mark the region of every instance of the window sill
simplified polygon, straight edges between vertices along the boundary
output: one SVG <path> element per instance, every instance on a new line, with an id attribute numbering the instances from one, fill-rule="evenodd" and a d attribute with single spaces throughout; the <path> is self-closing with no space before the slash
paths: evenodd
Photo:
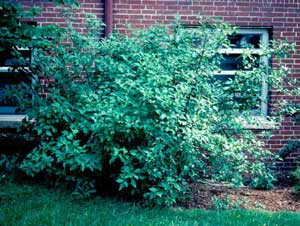
<path id="1" fill-rule="evenodd" d="M 245 129 L 256 130 L 273 130 L 277 128 L 278 128 L 279 125 L 274 121 L 263 116 L 254 116 L 249 119 L 251 120 L 247 120 L 241 117 L 240 116 L 237 120 L 243 125 Z"/>
<path id="2" fill-rule="evenodd" d="M 27 116 L 23 114 L 24 115 L 0 115 L 0 128 L 11 129 L 11 128 L 13 129 L 18 128 L 21 124 L 22 120 Z"/>
<path id="3" fill-rule="evenodd" d="M 243 125 L 245 129 L 260 130 L 272 130 L 278 128 L 278 124 L 275 122 L 262 116 L 253 116 L 250 120 L 250 121 L 240 117 L 236 120 L 239 122 Z M 21 124 L 22 120 L 27 117 L 26 116 L 25 114 L 20 115 L 16 115 L 9 114 L 5 115 L 0 115 L 0 128 L 18 128 Z"/>

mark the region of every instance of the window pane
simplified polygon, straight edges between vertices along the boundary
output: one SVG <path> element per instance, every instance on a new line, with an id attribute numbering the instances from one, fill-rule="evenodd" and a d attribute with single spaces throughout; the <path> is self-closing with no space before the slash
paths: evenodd
<path id="1" fill-rule="evenodd" d="M 238 34 L 230 36 L 229 35 L 229 39 L 231 44 L 233 48 L 244 48 L 249 47 L 260 48 L 260 44 L 261 34 Z"/>
<path id="2" fill-rule="evenodd" d="M 220 108 L 224 110 L 235 109 L 235 110 L 246 111 L 250 110 L 254 114 L 260 111 L 260 104 L 261 102 L 259 96 L 260 96 L 261 88 L 259 84 L 253 84 L 254 88 L 249 91 L 247 83 L 245 86 L 246 81 L 241 77 L 237 77 L 237 75 L 232 75 L 220 74 L 214 76 L 214 82 L 218 82 L 219 86 L 217 86 L 221 88 L 222 96 L 223 100 L 220 103 Z"/>
<path id="3" fill-rule="evenodd" d="M 10 51 L 9 50 L 5 50 L 0 52 L 0 66 L 7 66 L 5 67 L 14 66 L 29 66 L 31 59 L 31 51 L 29 50 L 19 50 L 17 54 L 19 54 L 19 56 L 18 57 Z"/>
<path id="4" fill-rule="evenodd" d="M 16 109 L 16 101 L 14 98 L 10 97 L 11 98 L 5 97 L 5 90 L 7 87 L 7 86 L 20 84 L 20 82 L 28 82 L 30 81 L 30 77 L 28 74 L 22 73 L 11 73 L 8 72 L 4 73 L 0 73 L 0 114 L 14 114 Z"/>
<path id="5" fill-rule="evenodd" d="M 246 59 L 250 61 L 251 63 L 251 67 L 249 68 L 242 64 L 247 62 L 244 61 L 243 63 L 243 56 L 240 54 L 223 54 L 223 60 L 221 63 L 221 70 L 231 70 L 229 71 L 238 70 L 248 70 L 254 67 L 258 67 L 259 65 L 260 59 L 258 55 L 252 55 L 253 59 Z"/>
<path id="6" fill-rule="evenodd" d="M 219 74 L 214 76 L 214 81 L 218 81 L 222 83 L 223 84 L 231 79 L 232 80 L 234 79 L 235 75 L 221 75 Z"/>

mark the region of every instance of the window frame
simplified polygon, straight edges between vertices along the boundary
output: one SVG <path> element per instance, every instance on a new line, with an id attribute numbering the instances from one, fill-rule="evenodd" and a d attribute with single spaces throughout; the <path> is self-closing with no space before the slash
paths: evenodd
<path id="1" fill-rule="evenodd" d="M 25 118 L 27 118 L 27 113 L 25 112 L 17 113 L 15 112 L 17 107 L 11 106 L 12 107 L 7 107 L 2 105 L 0 108 L 2 108 L 2 110 L 0 110 L 0 129 L 2 128 L 7 129 L 5 128 L 10 128 L 14 129 L 20 126 L 21 121 Z M 30 67 L 31 63 L 33 62 L 36 51 L 34 48 L 29 48 L 29 46 L 22 47 L 18 47 L 18 45 L 16 45 L 17 50 L 24 51 L 29 50 L 30 52 L 30 58 L 29 65 L 21 66 L 25 71 L 28 71 L 28 75 L 24 75 L 27 76 L 31 76 Z M 21 73 L 17 71 L 19 70 L 14 70 L 14 68 L 19 66 L 7 66 L 3 65 L 2 67 L 0 64 L 0 73 Z M 25 24 L 34 26 L 38 26 L 38 22 L 34 21 L 21 20 L 19 21 Z M 35 82 L 34 78 L 32 77 L 31 77 L 27 79 L 29 80 L 27 82 L 31 84 Z M 24 81 L 25 80 L 21 79 L 19 81 L 20 83 Z M 35 36 L 30 38 L 35 39 Z M 9 111 L 5 111 L 5 107 L 7 110 Z"/>
<path id="2" fill-rule="evenodd" d="M 18 113 L 16 112 L 17 108 L 17 105 L 16 107 L 12 106 L 6 106 L 0 105 L 0 128 L 17 128 L 20 124 L 23 119 L 27 116 L 26 112 L 22 112 Z M 5 66 L 0 66 L 0 80 L 1 78 L 1 73 L 5 73 L 9 74 L 10 73 L 17 73 L 15 74 L 21 73 L 13 66 L 7 66 L 3 65 Z M 29 64 L 31 64 L 33 60 L 34 54 L 34 49 L 30 49 L 29 47 L 20 48 L 22 47 L 16 47 L 18 51 L 30 51 L 30 60 Z M 26 66 L 22 68 L 30 73 L 30 66 Z M 33 80 L 28 79 L 29 83 L 33 83 Z M 19 82 L 23 82 L 21 78 Z M 30 75 L 25 75 L 28 76 Z"/>
<path id="3" fill-rule="evenodd" d="M 3 115 L 26 115 L 26 113 L 17 113 L 15 112 L 17 108 L 18 107 L 10 106 L 4 106 L 0 104 L 0 118 L 2 114 Z M 1 80 L 3 75 L 1 75 L 2 74 L 10 74 L 11 72 L 12 76 L 14 74 L 18 74 L 22 73 L 17 70 L 19 69 L 15 69 L 14 66 L 0 66 L 0 79 Z M 33 50 L 27 47 L 23 48 L 21 47 L 17 47 L 15 48 L 19 51 L 29 51 L 30 59 L 29 65 L 32 63 L 33 54 Z M 24 66 L 26 67 L 21 67 L 29 73 L 30 73 L 30 71 L 29 66 Z M 23 81 L 21 77 L 20 79 L 16 80 L 18 81 L 17 84 L 21 83 Z M 30 82 L 28 79 L 29 83 L 32 83 L 33 81 Z M 18 66 L 16 65 L 16 67 L 20 67 Z M 29 75 L 24 75 L 27 76 Z"/>
<path id="4" fill-rule="evenodd" d="M 249 35 L 260 35 L 260 39 L 259 48 L 251 50 L 251 51 L 253 55 L 262 53 L 262 46 L 266 46 L 269 44 L 270 40 L 270 33 L 268 28 L 251 28 L 249 27 L 245 28 L 241 27 L 239 28 L 238 28 L 235 34 L 238 35 L 244 35 L 242 34 Z M 268 85 L 266 81 L 268 77 L 263 77 L 262 79 L 261 90 L 261 101 L 260 105 L 259 114 L 253 116 L 257 117 L 261 117 L 266 118 L 268 114 Z M 242 54 L 245 49 L 246 48 L 223 48 L 219 50 L 220 55 L 221 54 L 228 54 L 226 55 L 235 54 Z M 214 73 L 217 75 L 236 75 L 237 70 L 221 70 L 221 71 Z M 266 64 L 264 65 L 268 65 L 270 64 L 269 59 L 267 56 L 260 56 L 260 62 Z"/>

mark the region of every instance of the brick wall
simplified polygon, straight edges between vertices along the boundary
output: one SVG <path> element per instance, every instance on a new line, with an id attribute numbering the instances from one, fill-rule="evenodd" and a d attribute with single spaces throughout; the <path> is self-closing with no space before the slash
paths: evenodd
<path id="1" fill-rule="evenodd" d="M 286 65 L 292 69 L 291 77 L 300 78 L 300 0 L 113 0 L 113 24 L 114 28 L 122 32 L 126 32 L 126 24 L 129 23 L 134 27 L 139 28 L 146 28 L 156 23 L 162 23 L 167 24 L 174 21 L 174 15 L 179 15 L 181 19 L 185 24 L 190 25 L 197 24 L 197 16 L 200 15 L 214 17 L 220 17 L 225 21 L 237 26 L 246 27 L 262 27 L 271 28 L 273 39 L 285 39 L 296 43 L 297 52 L 290 59 L 286 60 Z M 290 140 L 300 139 L 300 125 L 293 122 L 291 117 L 286 117 L 277 129 L 272 132 L 271 138 L 266 141 L 266 147 L 274 151 L 278 151 Z M 41 24 L 62 23 L 59 12 L 51 2 L 44 0 L 20 0 L 26 6 L 40 6 L 43 12 L 37 17 L 37 21 Z M 103 19 L 104 9 L 104 0 L 81 0 L 82 4 L 78 14 L 78 27 L 82 26 L 83 21 L 83 12 L 91 12 L 97 14 L 99 19 Z M 300 101 L 298 97 L 287 97 L 272 91 L 270 93 L 270 111 L 276 107 L 276 103 L 282 99 L 285 99 L 295 103 Z M 289 161 L 281 167 L 289 167 L 295 163 L 297 155 L 293 154 L 289 157 Z"/>
<path id="2" fill-rule="evenodd" d="M 33 7 L 41 7 L 41 12 L 34 20 L 40 25 L 58 24 L 59 25 L 64 26 L 64 20 L 62 16 L 61 10 L 50 0 L 20 0 L 17 1 L 23 5 L 25 9 Z M 81 3 L 80 6 L 76 12 L 76 22 L 74 26 L 78 28 L 79 31 L 84 31 L 85 13 L 92 13 L 96 15 L 98 19 L 103 21 L 104 15 L 104 0 L 77 0 Z"/>

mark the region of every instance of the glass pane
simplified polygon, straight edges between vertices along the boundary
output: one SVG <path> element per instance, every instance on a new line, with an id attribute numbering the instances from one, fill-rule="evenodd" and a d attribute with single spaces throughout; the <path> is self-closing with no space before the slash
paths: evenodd
<path id="1" fill-rule="evenodd" d="M 11 111 L 15 111 L 16 104 L 16 100 L 13 98 L 9 98 L 5 96 L 5 90 L 7 86 L 12 85 L 16 85 L 21 83 L 22 82 L 30 82 L 30 77 L 28 74 L 22 73 L 12 73 L 6 72 L 8 73 L 0 73 L 0 114 L 7 114 L 16 113 Z"/>
<path id="2" fill-rule="evenodd" d="M 221 74 L 223 75 L 215 75 L 214 78 L 214 82 L 218 82 L 219 86 L 222 90 L 223 94 L 222 96 L 223 100 L 220 104 L 220 108 L 224 110 L 235 109 L 241 111 L 249 111 L 253 114 L 255 114 L 260 111 L 260 100 L 259 95 L 261 91 L 260 88 L 251 90 L 252 91 L 246 90 L 244 89 L 248 87 L 246 86 L 242 86 L 237 80 L 241 77 L 237 77 L 236 75 L 226 75 Z"/>
<path id="3" fill-rule="evenodd" d="M 258 67 L 259 65 L 260 59 L 258 55 L 252 55 L 253 59 L 248 59 L 251 64 L 252 67 L 248 68 L 250 67 L 246 68 L 243 64 L 243 63 L 247 63 L 243 60 L 243 56 L 240 54 L 223 54 L 223 60 L 221 63 L 221 70 L 232 70 L 230 71 L 238 70 L 248 70 L 254 67 Z"/>
<path id="4" fill-rule="evenodd" d="M 222 83 L 224 83 L 230 80 L 230 79 L 233 80 L 235 76 L 236 75 L 215 75 L 214 77 L 214 81 L 218 81 Z"/>
<path id="5" fill-rule="evenodd" d="M 5 67 L 14 66 L 29 66 L 31 59 L 31 51 L 29 50 L 19 50 L 17 54 L 13 54 L 11 51 L 7 50 L 0 52 L 0 66 L 7 66 Z"/>
<path id="6" fill-rule="evenodd" d="M 242 68 L 242 62 L 243 62 L 242 58 L 240 54 L 231 54 L 229 55 L 223 55 L 224 58 L 222 62 L 221 63 L 221 69 L 224 70 L 237 70 Z"/>
<path id="7" fill-rule="evenodd" d="M 249 47 L 256 48 L 260 48 L 260 46 L 261 34 L 237 34 L 235 35 L 229 36 L 229 39 L 231 44 L 233 48 L 244 48 Z"/>

